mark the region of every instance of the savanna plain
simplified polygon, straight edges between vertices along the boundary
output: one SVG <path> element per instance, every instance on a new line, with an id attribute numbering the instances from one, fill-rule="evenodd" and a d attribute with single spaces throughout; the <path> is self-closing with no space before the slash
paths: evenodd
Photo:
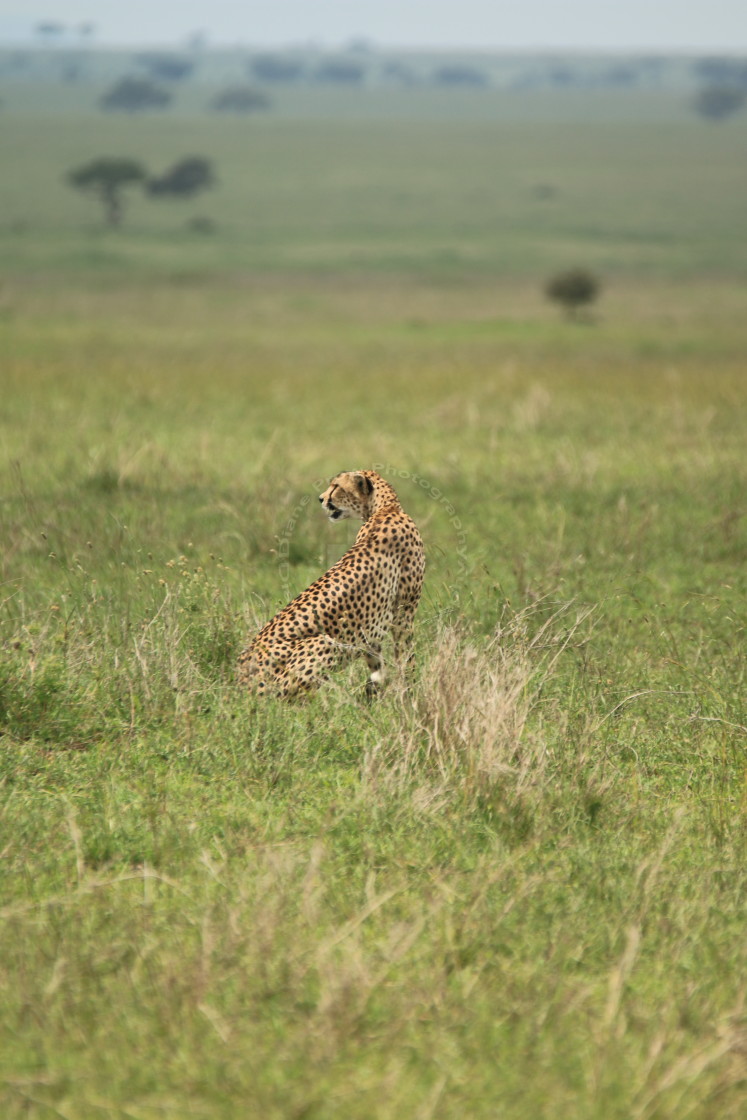
<path id="1" fill-rule="evenodd" d="M 338 114 L 218 120 L 193 112 L 107 119 L 77 102 L 21 109 L 4 97 L 0 194 L 0 1110 L 5 1119 L 305 1118 L 736 1120 L 747 1112 L 747 714 L 745 707 L 747 552 L 747 127 L 740 117 L 712 125 L 665 98 L 598 94 L 590 107 L 549 94 L 454 94 L 459 113 L 354 112 L 355 93 Z M 356 526 L 324 523 L 316 495 L 337 471 L 374 466 L 394 485 L 425 539 L 428 566 L 411 670 L 367 704 L 362 664 L 350 666 L 304 703 L 257 702 L 235 685 L 234 662 L 247 637 L 350 546 Z M 217 186 L 191 202 L 130 196 L 120 229 L 107 230 L 98 204 L 65 184 L 67 170 L 98 154 L 136 156 L 155 168 L 196 152 L 215 162 Z M 587 314 L 565 317 L 542 294 L 548 275 L 572 264 L 593 269 L 603 286 Z"/>

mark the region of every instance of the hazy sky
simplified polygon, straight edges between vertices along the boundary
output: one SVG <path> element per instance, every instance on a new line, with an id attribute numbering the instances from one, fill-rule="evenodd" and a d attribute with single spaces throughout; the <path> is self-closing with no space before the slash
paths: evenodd
<path id="1" fill-rule="evenodd" d="M 0 40 L 27 38 L 38 22 L 55 21 L 71 26 L 87 22 L 95 24 L 97 41 L 104 43 L 181 43 L 190 32 L 203 29 L 214 43 L 275 44 L 315 41 L 332 47 L 363 36 L 380 45 L 544 48 L 673 49 L 694 51 L 747 50 L 747 0 L 0 0 Z"/>

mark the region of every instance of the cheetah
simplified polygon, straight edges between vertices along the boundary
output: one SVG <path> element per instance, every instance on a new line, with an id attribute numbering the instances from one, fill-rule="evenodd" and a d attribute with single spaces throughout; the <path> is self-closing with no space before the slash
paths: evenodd
<path id="1" fill-rule="evenodd" d="M 381 650 L 384 639 L 391 633 L 397 661 L 408 657 L 413 619 L 421 594 L 425 565 L 424 545 L 415 523 L 404 511 L 392 486 L 371 469 L 337 474 L 318 499 L 331 521 L 358 517 L 363 523 L 352 546 L 332 567 L 266 624 L 239 656 L 239 681 L 257 693 L 289 698 L 316 689 L 329 672 L 357 655 L 365 657 L 370 674 L 365 688 L 369 698 L 375 695 L 384 678 Z"/>

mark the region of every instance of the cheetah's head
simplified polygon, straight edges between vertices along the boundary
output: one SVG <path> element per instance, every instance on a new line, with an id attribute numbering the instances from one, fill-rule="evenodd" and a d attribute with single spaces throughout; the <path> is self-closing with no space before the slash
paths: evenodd
<path id="1" fill-rule="evenodd" d="M 351 517 L 366 521 L 369 515 L 371 498 L 374 490 L 374 485 L 370 476 L 373 472 L 343 472 L 332 479 L 328 488 L 319 497 L 319 501 L 331 520 L 335 521 Z"/>

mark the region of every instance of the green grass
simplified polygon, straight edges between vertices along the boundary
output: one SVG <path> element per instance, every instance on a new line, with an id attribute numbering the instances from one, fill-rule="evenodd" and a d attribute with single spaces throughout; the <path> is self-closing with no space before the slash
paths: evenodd
<path id="1" fill-rule="evenodd" d="M 27 215 L 26 228 L 5 227 L 0 332 L 0 1108 L 8 1120 L 93 1117 L 432 1118 L 739 1120 L 747 1108 L 744 927 L 747 788 L 745 686 L 747 427 L 744 250 L 736 229 L 739 127 L 529 129 L 329 123 L 165 127 L 165 122 L 111 122 L 122 151 L 164 159 L 197 149 L 221 161 L 221 230 L 202 244 L 179 232 L 180 209 L 134 205 L 121 233 L 96 231 L 94 214 L 52 175 L 102 141 L 98 119 L 16 120 L 0 122 L 17 147 L 2 184 L 4 215 Z M 257 703 L 234 685 L 234 661 L 248 635 L 343 552 L 356 528 L 322 521 L 315 495 L 337 470 L 374 465 L 391 481 L 421 528 L 429 558 L 412 674 L 366 705 L 364 665 L 350 667 L 304 704 Z M 541 295 L 546 267 L 575 262 L 610 265 L 594 322 L 565 322 Z M 534 225 L 525 185 L 552 173 L 568 186 Z M 256 139 L 256 152 L 238 151 L 239 133 Z M 304 175 L 291 174 L 302 146 Z"/>
<path id="2" fill-rule="evenodd" d="M 622 289 L 596 327 L 561 322 L 526 289 L 428 287 L 408 281 L 302 281 L 89 290 L 17 285 L 4 316 L 2 717 L 3 721 L 3 1086 L 5 1115 L 403 1116 L 681 1116 L 739 1116 L 743 1110 L 744 886 L 744 321 L 731 310 L 735 292 L 662 287 L 641 310 L 636 292 Z M 302 707 L 256 706 L 233 685 L 233 660 L 247 633 L 343 549 L 346 529 L 319 523 L 313 484 L 341 467 L 379 463 L 421 525 L 430 557 L 413 685 L 366 707 L 359 668 Z"/>
<path id="3" fill-rule="evenodd" d="M 746 137 L 742 118 L 712 126 L 684 112 L 670 119 L 614 120 L 583 117 L 562 121 L 507 119 L 311 119 L 278 116 L 265 119 L 227 120 L 206 116 L 159 115 L 135 119 L 97 114 L 25 115 L 7 112 L 0 117 L 0 140 L 6 155 L 0 193 L 0 245 L 6 269 L 17 276 L 52 269 L 65 274 L 193 276 L 299 271 L 407 273 L 426 277 L 523 276 L 541 284 L 551 270 L 579 263 L 595 268 L 605 277 L 614 275 L 696 278 L 704 274 L 744 279 L 747 268 L 742 227 Z M 217 189 L 188 202 L 151 200 L 132 190 L 122 232 L 106 232 L 100 205 L 66 185 L 66 172 L 99 155 L 121 155 L 141 160 L 155 175 L 182 156 L 197 153 L 215 162 Z M 216 225 L 212 236 L 189 231 L 188 220 L 196 216 L 209 216 Z"/>

